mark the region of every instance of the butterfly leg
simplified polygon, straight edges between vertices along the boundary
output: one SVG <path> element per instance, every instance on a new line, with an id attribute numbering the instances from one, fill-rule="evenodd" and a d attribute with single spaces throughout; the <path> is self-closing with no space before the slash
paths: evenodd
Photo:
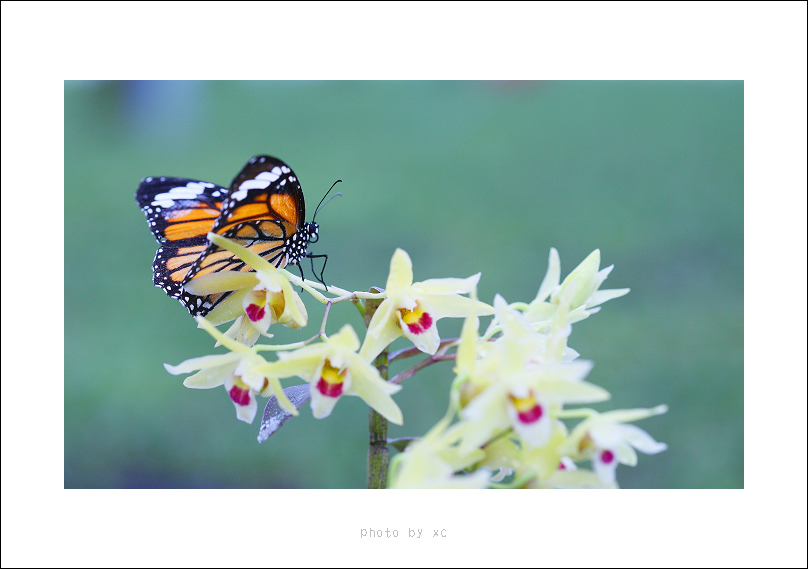
<path id="1" fill-rule="evenodd" d="M 327 263 L 328 255 L 323 254 L 321 255 L 314 255 L 309 252 L 306 256 L 310 258 L 311 260 L 312 271 L 315 276 L 317 276 L 316 270 L 315 270 L 313 262 L 313 258 L 324 258 L 324 263 L 318 279 L 327 289 L 327 285 L 324 281 L 323 276 L 324 270 Z"/>
<path id="2" fill-rule="evenodd" d="M 303 272 L 302 267 L 299 261 L 295 263 L 293 263 L 297 266 L 301 276 L 301 279 L 305 281 L 305 276 Z"/>

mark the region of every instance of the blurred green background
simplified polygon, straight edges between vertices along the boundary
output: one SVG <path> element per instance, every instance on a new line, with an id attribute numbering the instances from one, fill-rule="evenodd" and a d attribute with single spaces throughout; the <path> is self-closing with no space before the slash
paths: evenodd
<path id="1" fill-rule="evenodd" d="M 162 175 L 195 178 L 227 185 L 249 158 L 265 152 L 285 160 L 301 179 L 311 215 L 319 199 L 338 177 L 343 195 L 318 214 L 322 239 L 309 250 L 329 255 L 325 281 L 350 290 L 384 285 L 393 249 L 401 246 L 413 258 L 415 278 L 464 277 L 482 271 L 479 298 L 490 303 L 497 292 L 510 301 L 531 301 L 545 272 L 550 246 L 559 249 L 563 277 L 596 247 L 602 251 L 602 266 L 616 264 L 604 288 L 631 287 L 631 294 L 605 304 L 601 313 L 575 325 L 568 344 L 594 363 L 589 379 L 614 395 L 600 410 L 670 405 L 668 414 L 636 423 L 670 448 L 657 456 L 640 455 L 639 466 L 618 468 L 618 482 L 625 488 L 743 488 L 743 82 L 289 82 L 65 82 L 65 488 L 301 487 L 306 488 L 363 488 L 367 447 L 367 408 L 359 398 L 343 398 L 327 420 L 313 420 L 308 406 L 265 444 L 256 444 L 260 415 L 251 426 L 239 421 L 224 389 L 188 390 L 162 366 L 213 352 L 211 337 L 197 328 L 185 309 L 152 284 L 151 265 L 157 246 L 133 197 L 141 177 Z M 452 365 L 434 365 L 406 382 L 395 398 L 404 412 L 405 426 L 391 428 L 391 436 L 421 436 L 446 410 Z M 333 334 L 347 321 L 361 333 L 362 323 L 353 306 L 334 307 L 327 328 Z M 458 334 L 461 322 L 447 319 L 437 324 L 444 337 Z M 276 339 L 283 342 L 306 338 L 312 332 L 280 330 Z M 320 322 L 323 307 L 306 299 L 312 326 Z"/>

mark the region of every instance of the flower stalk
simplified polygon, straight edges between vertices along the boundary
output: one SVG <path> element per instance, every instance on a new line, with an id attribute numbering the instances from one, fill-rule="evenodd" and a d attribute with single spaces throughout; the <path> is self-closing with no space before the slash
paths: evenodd
<path id="1" fill-rule="evenodd" d="M 369 411 L 369 443 L 367 465 L 367 489 L 385 489 L 387 485 L 390 457 L 390 451 L 387 438 L 388 430 L 388 421 L 372 407 Z M 387 380 L 388 368 L 386 348 L 375 359 L 374 364 L 383 380 Z"/>
<path id="2" fill-rule="evenodd" d="M 390 453 L 387 443 L 388 424 L 386 419 L 375 410 L 372 407 L 369 411 L 369 443 L 367 463 L 367 489 L 385 489 L 387 484 L 390 457 Z M 386 347 L 375 359 L 373 364 L 382 379 L 387 381 L 389 370 L 388 351 Z M 381 304 L 382 299 L 371 298 L 364 301 L 363 323 L 368 327 L 376 311 Z"/>

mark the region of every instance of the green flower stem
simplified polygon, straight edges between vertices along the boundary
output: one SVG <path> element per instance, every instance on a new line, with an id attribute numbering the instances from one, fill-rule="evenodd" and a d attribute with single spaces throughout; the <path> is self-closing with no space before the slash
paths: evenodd
<path id="1" fill-rule="evenodd" d="M 387 441 L 388 421 L 371 407 L 369 414 L 369 444 L 367 468 L 367 489 L 385 489 L 387 485 L 390 453 Z M 374 363 L 384 381 L 388 379 L 389 372 L 388 349 L 386 348 L 374 359 Z M 376 310 L 381 303 L 383 299 L 365 299 L 364 324 L 368 326 Z"/>
<path id="2" fill-rule="evenodd" d="M 371 407 L 369 414 L 369 443 L 367 477 L 367 489 L 385 489 L 387 485 L 388 473 L 390 458 L 390 453 L 387 443 L 388 421 Z M 387 348 L 376 359 L 374 363 L 383 379 L 388 380 Z"/>

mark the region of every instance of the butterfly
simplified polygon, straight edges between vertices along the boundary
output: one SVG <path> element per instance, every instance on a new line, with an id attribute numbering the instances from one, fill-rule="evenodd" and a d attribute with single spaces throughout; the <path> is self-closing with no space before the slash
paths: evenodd
<path id="1" fill-rule="evenodd" d="M 279 269 L 295 263 L 303 276 L 300 260 L 306 258 L 314 258 L 327 256 L 307 252 L 308 244 L 318 242 L 319 226 L 313 221 L 305 222 L 305 203 L 299 179 L 287 164 L 274 157 L 262 155 L 250 159 L 228 188 L 212 183 L 190 179 L 169 177 L 147 177 L 142 180 L 136 194 L 136 201 L 146 216 L 150 229 L 160 245 L 153 262 L 154 284 L 164 290 L 170 297 L 178 299 L 194 316 L 205 316 L 232 293 L 226 292 L 197 297 L 186 291 L 183 285 L 200 276 L 226 271 L 248 271 L 253 270 L 232 253 L 208 241 L 207 232 L 219 234 L 251 250 Z M 323 283 L 321 270 L 318 280 Z"/>

